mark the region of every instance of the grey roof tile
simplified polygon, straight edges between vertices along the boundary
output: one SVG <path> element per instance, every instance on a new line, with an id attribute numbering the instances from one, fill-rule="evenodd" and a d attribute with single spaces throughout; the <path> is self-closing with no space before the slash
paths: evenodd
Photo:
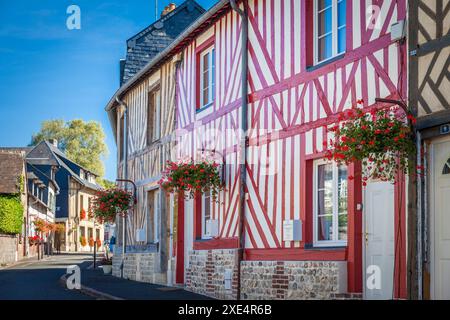
<path id="1" fill-rule="evenodd" d="M 194 0 L 186 0 L 174 10 L 161 18 L 131 38 L 127 42 L 127 57 L 123 68 L 123 72 L 120 85 L 122 85 L 128 81 L 159 53 L 162 51 L 180 34 L 191 24 L 206 11 Z"/>

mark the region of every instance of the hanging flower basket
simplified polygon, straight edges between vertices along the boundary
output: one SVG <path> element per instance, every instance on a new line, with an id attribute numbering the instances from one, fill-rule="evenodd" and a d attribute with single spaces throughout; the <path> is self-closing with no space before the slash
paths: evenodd
<path id="1" fill-rule="evenodd" d="M 36 219 L 33 223 L 35 227 L 35 231 L 38 232 L 42 233 L 46 233 L 50 231 L 51 231 L 51 224 L 46 222 L 45 220 L 40 219 Z"/>
<path id="2" fill-rule="evenodd" d="M 340 115 L 339 119 L 340 123 L 330 128 L 329 131 L 334 132 L 334 139 L 330 139 L 330 146 L 324 141 L 324 146 L 329 148 L 327 152 L 327 156 L 329 160 L 333 160 L 340 164 L 348 164 L 352 162 L 361 161 L 364 166 L 364 169 L 362 174 L 363 186 L 366 186 L 369 179 L 379 179 L 382 181 L 395 182 L 398 173 L 403 172 L 406 174 L 411 171 L 410 165 L 407 158 L 415 152 L 415 146 L 408 120 L 414 124 L 415 120 L 411 115 L 399 116 L 398 113 L 399 109 L 395 107 L 390 109 L 380 110 L 374 110 L 369 113 L 366 113 L 359 109 L 352 109 L 347 111 L 345 115 Z M 349 177 L 349 179 L 354 179 L 354 177 Z"/>
<path id="3" fill-rule="evenodd" d="M 98 240 L 97 238 L 96 243 L 97 248 L 100 248 L 102 244 L 101 240 L 99 238 Z"/>
<path id="4" fill-rule="evenodd" d="M 133 203 L 133 197 L 131 193 L 121 189 L 116 188 L 98 192 L 96 197 L 91 203 L 92 207 L 91 210 L 97 220 L 102 223 L 107 222 L 114 223 L 117 213 L 127 214 L 125 213 L 132 207 Z"/>
<path id="5" fill-rule="evenodd" d="M 187 197 L 192 199 L 197 194 L 211 191 L 211 194 L 214 200 L 217 195 L 224 187 L 219 172 L 219 163 L 204 160 L 197 162 L 191 160 L 183 162 L 184 161 L 178 163 L 169 161 L 168 160 L 166 169 L 163 173 L 163 177 L 159 182 L 160 186 L 170 193 L 175 193 L 184 192 Z"/>
<path id="6" fill-rule="evenodd" d="M 89 240 L 89 245 L 90 247 L 94 247 L 95 241 L 94 242 L 94 238 L 91 237 Z"/>
<path id="7" fill-rule="evenodd" d="M 82 245 L 83 247 L 87 245 L 87 242 L 86 237 L 82 236 L 80 238 L 81 247 Z"/>
<path id="8" fill-rule="evenodd" d="M 30 245 L 34 245 L 40 243 L 38 242 L 42 241 L 42 238 L 41 238 L 37 235 L 33 236 L 29 236 L 28 238 L 29 242 Z"/>
<path id="9" fill-rule="evenodd" d="M 86 211 L 83 209 L 81 209 L 80 214 L 80 219 L 82 220 L 86 219 Z"/>

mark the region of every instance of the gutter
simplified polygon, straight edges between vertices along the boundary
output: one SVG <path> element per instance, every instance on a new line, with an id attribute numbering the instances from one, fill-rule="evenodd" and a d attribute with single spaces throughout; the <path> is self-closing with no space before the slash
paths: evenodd
<path id="1" fill-rule="evenodd" d="M 128 163 L 128 105 L 124 101 L 120 100 L 118 96 L 116 96 L 115 101 L 124 108 L 124 129 L 123 131 L 124 137 L 122 137 L 123 141 L 123 150 L 120 151 L 123 153 L 123 174 L 122 179 L 127 181 L 128 177 L 128 167 L 127 169 Z M 122 238 L 122 251 L 121 268 L 120 266 L 121 272 L 121 279 L 124 275 L 124 262 L 126 250 L 126 243 L 127 215 L 123 215 Z"/>
<path id="2" fill-rule="evenodd" d="M 235 0 L 230 0 L 230 4 L 233 10 L 239 14 L 242 20 L 242 29 L 241 36 L 242 48 L 241 73 L 242 85 L 241 98 L 242 102 L 241 111 L 241 130 L 242 128 L 240 146 L 240 177 L 239 200 L 239 241 L 237 275 L 238 280 L 237 299 L 241 301 L 241 263 L 244 259 L 245 241 L 245 232 L 244 228 L 245 218 L 245 208 L 246 192 L 247 188 L 246 183 L 246 163 L 247 159 L 248 133 L 248 21 L 247 2 L 243 0 L 243 9 L 240 9 Z"/>

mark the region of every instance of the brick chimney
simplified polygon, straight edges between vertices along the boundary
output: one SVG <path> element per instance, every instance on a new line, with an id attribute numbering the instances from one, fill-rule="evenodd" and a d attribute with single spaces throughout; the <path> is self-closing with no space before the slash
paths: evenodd
<path id="1" fill-rule="evenodd" d="M 165 8 L 162 13 L 161 16 L 164 16 L 176 9 L 176 4 L 174 3 L 169 3 Z"/>

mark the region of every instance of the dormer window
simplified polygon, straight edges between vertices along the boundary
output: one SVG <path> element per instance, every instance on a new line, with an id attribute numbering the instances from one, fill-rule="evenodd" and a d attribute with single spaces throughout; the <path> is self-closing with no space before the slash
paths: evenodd
<path id="1" fill-rule="evenodd" d="M 446 163 L 445 163 L 442 174 L 445 175 L 446 175 L 450 174 L 450 157 Z"/>

